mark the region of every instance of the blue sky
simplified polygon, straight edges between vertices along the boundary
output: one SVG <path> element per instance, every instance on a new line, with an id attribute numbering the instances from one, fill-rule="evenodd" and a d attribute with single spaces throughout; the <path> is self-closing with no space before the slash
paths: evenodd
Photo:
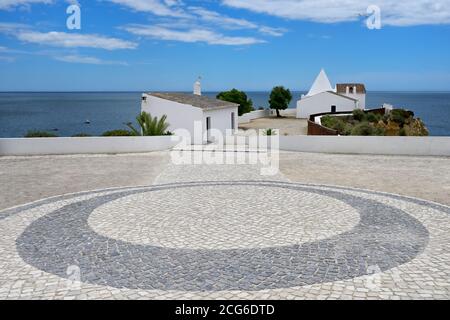
<path id="1" fill-rule="evenodd" d="M 200 74 L 204 90 L 215 91 L 234 87 L 244 90 L 267 90 L 276 85 L 284 85 L 294 90 L 307 90 L 322 67 L 326 70 L 332 82 L 363 82 L 369 90 L 417 90 L 450 91 L 450 0 L 421 0 L 400 2 L 392 0 L 369 1 L 361 0 L 217 0 L 197 1 L 181 0 L 99 0 L 81 1 L 55 0 L 0 0 L 0 91 L 92 91 L 113 90 L 134 91 L 157 90 L 191 90 L 193 83 Z M 81 30 L 69 30 L 66 25 L 67 15 L 66 10 L 71 3 L 81 6 Z M 372 4 L 378 5 L 381 13 L 381 29 L 369 29 L 366 24 L 367 7 Z"/>

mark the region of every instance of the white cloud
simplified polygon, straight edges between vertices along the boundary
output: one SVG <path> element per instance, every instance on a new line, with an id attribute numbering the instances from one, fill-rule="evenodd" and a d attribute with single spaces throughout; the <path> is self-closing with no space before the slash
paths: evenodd
<path id="1" fill-rule="evenodd" d="M 195 14 L 201 21 L 215 24 L 220 26 L 226 29 L 255 29 L 262 33 L 273 36 L 282 36 L 287 30 L 283 28 L 276 28 L 260 25 L 250 21 L 244 19 L 240 19 L 227 16 L 221 14 L 217 12 L 208 10 L 201 7 L 189 7 L 189 12 Z"/>
<path id="2" fill-rule="evenodd" d="M 125 6 L 137 11 L 146 12 L 150 12 L 156 15 L 161 16 L 184 17 L 188 16 L 183 10 L 178 7 L 179 3 L 178 1 L 170 0 L 163 1 L 155 0 L 106 0 L 108 1 Z"/>
<path id="3" fill-rule="evenodd" d="M 231 30 L 246 29 L 252 29 L 264 34 L 272 36 L 281 36 L 287 31 L 282 28 L 274 28 L 260 25 L 256 23 L 243 19 L 226 16 L 220 13 L 196 6 L 185 6 L 182 1 L 174 0 L 107 0 L 109 1 L 132 9 L 138 11 L 151 13 L 158 16 L 172 18 L 177 18 L 177 20 L 173 19 L 168 24 L 189 24 L 195 28 L 203 28 L 206 26 L 210 29 L 219 27 L 223 29 Z"/>
<path id="4" fill-rule="evenodd" d="M 280 37 L 284 35 L 287 31 L 287 29 L 283 28 L 276 28 L 264 26 L 262 26 L 258 28 L 260 32 L 263 33 L 273 36 Z"/>
<path id="5" fill-rule="evenodd" d="M 125 66 L 128 65 L 126 62 L 116 61 L 101 60 L 101 59 L 94 57 L 86 56 L 70 55 L 67 55 L 63 56 L 58 56 L 54 57 L 54 59 L 60 61 L 70 63 L 84 64 L 105 65 L 121 65 Z"/>
<path id="6" fill-rule="evenodd" d="M 18 7 L 28 6 L 35 3 L 40 3 L 49 4 L 53 2 L 53 0 L 0 0 L 0 10 L 7 10 L 12 9 Z"/>
<path id="7" fill-rule="evenodd" d="M 200 7 L 189 7 L 189 12 L 193 13 L 198 16 L 201 20 L 224 26 L 233 29 L 233 28 L 240 29 L 244 28 L 253 29 L 258 28 L 258 25 L 244 19 L 239 19 L 226 16 L 213 11 L 208 10 Z"/>
<path id="8" fill-rule="evenodd" d="M 260 43 L 264 43 L 266 41 L 250 37 L 242 37 L 228 36 L 206 29 L 197 29 L 181 30 L 171 29 L 167 27 L 158 25 L 152 26 L 135 25 L 125 27 L 124 29 L 133 34 L 150 38 L 164 40 L 186 42 L 190 43 L 201 42 L 216 45 L 229 45 L 231 46 L 248 45 Z"/>
<path id="9" fill-rule="evenodd" d="M 333 0 L 222 0 L 223 4 L 236 8 L 247 9 L 254 12 L 263 13 L 284 18 L 327 23 L 354 21 L 359 20 L 361 14 L 366 14 L 369 5 L 377 5 L 381 8 L 382 20 L 382 25 L 405 26 L 429 24 L 450 24 L 450 0 L 422 0 L 408 1 L 386 0 L 343 0 L 339 1 Z"/>
<path id="10" fill-rule="evenodd" d="M 77 47 L 98 48 L 109 50 L 128 49 L 134 49 L 138 46 L 136 43 L 114 38 L 97 35 L 87 34 L 80 34 L 60 32 L 50 32 L 44 33 L 27 30 L 19 30 L 15 35 L 19 40 L 27 42 L 60 47 L 73 48 Z"/>

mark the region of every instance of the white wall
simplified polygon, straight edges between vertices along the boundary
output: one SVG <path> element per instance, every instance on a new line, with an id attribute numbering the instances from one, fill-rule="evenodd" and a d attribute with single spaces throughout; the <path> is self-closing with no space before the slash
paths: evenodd
<path id="1" fill-rule="evenodd" d="M 238 121 L 240 125 L 241 124 L 248 123 L 252 120 L 259 119 L 257 118 L 262 118 L 270 116 L 270 110 L 257 110 L 241 115 L 243 116 L 240 116 Z"/>
<path id="2" fill-rule="evenodd" d="M 160 118 L 164 115 L 167 115 L 167 121 L 170 125 L 168 129 L 169 131 L 173 132 L 180 129 L 185 129 L 189 133 L 191 137 L 194 137 L 194 127 L 195 121 L 202 123 L 203 119 L 203 110 L 192 106 L 163 99 L 146 94 L 143 94 L 146 96 L 146 100 L 142 101 L 141 108 L 142 111 L 150 113 L 151 116 Z M 176 133 L 179 135 L 186 136 L 179 131 Z M 194 142 L 200 144 L 202 144 L 202 140 Z"/>
<path id="3" fill-rule="evenodd" d="M 15 155 L 47 155 L 82 154 L 124 153 L 136 153 L 165 150 L 171 149 L 179 142 L 180 138 L 173 136 L 157 136 L 153 137 L 95 137 L 41 138 L 10 138 L 0 139 L 0 156 Z"/>
<path id="4" fill-rule="evenodd" d="M 238 128 L 238 107 L 231 107 L 233 108 L 228 108 L 213 110 L 208 110 L 204 111 L 203 120 L 203 126 L 206 131 L 206 118 L 209 117 L 211 118 L 211 128 L 215 129 L 220 131 L 224 137 L 227 135 L 227 130 L 232 130 L 232 113 L 234 113 L 234 127 L 236 132 Z"/>
<path id="5" fill-rule="evenodd" d="M 295 109 L 287 109 L 283 110 L 280 110 L 280 115 L 285 117 L 289 116 L 293 116 L 295 117 L 297 113 L 297 110 Z M 277 114 L 275 109 L 270 109 L 270 113 L 272 116 L 276 116 Z"/>
<path id="6" fill-rule="evenodd" d="M 280 136 L 280 149 L 287 151 L 314 152 L 321 153 L 369 154 L 394 155 L 440 156 L 450 156 L 450 137 L 394 137 L 372 136 Z"/>
<path id="7" fill-rule="evenodd" d="M 337 95 L 329 92 L 325 92 L 309 97 L 305 97 L 297 102 L 297 118 L 308 118 L 312 114 L 327 112 L 331 112 L 331 106 L 335 105 L 337 107 L 336 111 L 351 111 L 357 108 L 357 103 L 354 101 Z"/>
<path id="8" fill-rule="evenodd" d="M 366 110 L 366 94 L 362 94 L 358 93 L 356 94 L 352 94 L 348 93 L 350 94 L 342 94 L 344 95 L 357 100 L 359 101 L 359 108 L 364 110 L 365 108 Z"/>

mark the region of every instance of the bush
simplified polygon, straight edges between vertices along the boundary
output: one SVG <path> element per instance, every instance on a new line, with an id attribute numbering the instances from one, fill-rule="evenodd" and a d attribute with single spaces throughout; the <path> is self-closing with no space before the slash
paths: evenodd
<path id="1" fill-rule="evenodd" d="M 79 134 L 74 135 L 71 137 L 91 137 L 92 135 L 87 134 L 83 133 L 79 133 Z"/>
<path id="2" fill-rule="evenodd" d="M 333 128 L 337 121 L 336 117 L 330 116 L 331 115 L 326 115 L 321 118 L 321 124 L 326 127 L 329 128 Z"/>
<path id="3" fill-rule="evenodd" d="M 337 117 L 327 115 L 321 118 L 321 122 L 323 126 L 337 131 L 339 135 L 349 135 L 351 130 L 349 125 L 342 119 Z"/>
<path id="4" fill-rule="evenodd" d="M 389 114 L 389 119 L 397 123 L 401 126 L 403 126 L 406 122 L 406 120 L 412 117 L 414 117 L 414 112 L 402 109 L 393 109 Z"/>
<path id="5" fill-rule="evenodd" d="M 277 135 L 277 133 L 275 129 L 268 129 L 264 130 L 264 135 L 267 136 L 273 136 Z"/>
<path id="6" fill-rule="evenodd" d="M 353 112 L 353 118 L 358 121 L 362 121 L 364 120 L 366 115 L 365 115 L 364 111 L 363 111 L 359 109 L 355 109 Z"/>
<path id="7" fill-rule="evenodd" d="M 378 123 L 382 117 L 381 115 L 373 113 L 368 113 L 367 115 L 366 113 L 366 118 L 368 122 L 373 123 Z"/>
<path id="8" fill-rule="evenodd" d="M 105 137 L 123 136 L 134 136 L 134 135 L 131 131 L 119 129 L 118 130 L 114 130 L 105 132 L 101 135 Z"/>
<path id="9" fill-rule="evenodd" d="M 351 134 L 351 135 L 356 136 L 370 136 L 374 134 L 374 128 L 369 124 L 370 123 L 364 122 L 357 125 L 352 129 Z"/>
<path id="10" fill-rule="evenodd" d="M 44 131 L 31 130 L 26 133 L 25 138 L 53 138 L 58 136 L 56 134 Z"/>

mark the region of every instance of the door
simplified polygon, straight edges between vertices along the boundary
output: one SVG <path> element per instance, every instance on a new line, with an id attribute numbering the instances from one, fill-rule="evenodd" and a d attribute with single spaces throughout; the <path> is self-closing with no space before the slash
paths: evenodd
<path id="1" fill-rule="evenodd" d="M 206 123 L 207 137 L 207 142 L 211 142 L 211 117 L 207 117 L 206 119 Z"/>
<path id="2" fill-rule="evenodd" d="M 332 113 L 336 113 L 337 107 L 333 105 L 332 107 L 331 105 L 331 111 Z"/>

